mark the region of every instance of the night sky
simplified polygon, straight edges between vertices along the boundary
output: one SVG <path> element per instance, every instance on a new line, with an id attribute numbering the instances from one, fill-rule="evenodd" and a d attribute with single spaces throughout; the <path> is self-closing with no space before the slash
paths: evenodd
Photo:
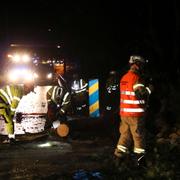
<path id="1" fill-rule="evenodd" d="M 158 72 L 165 71 L 177 72 L 179 68 L 179 41 L 180 25 L 179 0 L 155 1 L 110 1 L 106 2 L 98 1 L 75 1 L 65 0 L 67 1 L 35 0 L 18 3 L 8 3 L 5 5 L 1 5 L 0 20 L 0 35 L 1 55 L 6 45 L 13 43 L 19 43 L 39 45 L 40 44 L 61 44 L 62 46 L 64 55 L 69 59 L 80 62 L 84 71 L 92 74 L 105 73 L 112 69 L 120 71 L 127 65 L 128 59 L 131 54 L 140 54 L 149 60 L 151 68 L 154 67 Z"/>

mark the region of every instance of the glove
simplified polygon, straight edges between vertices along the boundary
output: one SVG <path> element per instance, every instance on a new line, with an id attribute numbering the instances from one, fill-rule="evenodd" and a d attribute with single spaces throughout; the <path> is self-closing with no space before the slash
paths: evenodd
<path id="1" fill-rule="evenodd" d="M 22 119 L 22 113 L 21 112 L 17 112 L 16 115 L 16 121 L 17 123 L 21 123 Z"/>
<path id="2" fill-rule="evenodd" d="M 60 125 L 60 121 L 58 120 L 54 121 L 53 120 L 52 127 L 55 129 Z"/>

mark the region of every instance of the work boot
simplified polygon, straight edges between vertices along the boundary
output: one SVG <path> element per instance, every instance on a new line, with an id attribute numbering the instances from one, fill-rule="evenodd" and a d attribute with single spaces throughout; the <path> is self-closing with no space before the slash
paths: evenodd
<path id="1" fill-rule="evenodd" d="M 125 154 L 125 153 L 121 151 L 116 148 L 114 154 L 116 157 L 121 159 L 124 158 Z"/>
<path id="2" fill-rule="evenodd" d="M 118 167 L 122 165 L 127 162 L 128 158 L 128 153 L 123 152 L 119 150 L 116 148 L 114 152 L 114 156 L 115 154 L 114 158 L 114 162 L 116 167 Z"/>

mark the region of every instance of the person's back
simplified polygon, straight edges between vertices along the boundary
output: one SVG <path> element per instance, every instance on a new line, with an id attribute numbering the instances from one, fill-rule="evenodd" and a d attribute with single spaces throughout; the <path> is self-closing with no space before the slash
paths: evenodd
<path id="1" fill-rule="evenodd" d="M 145 152 L 145 123 L 144 118 L 146 107 L 146 99 L 151 93 L 151 89 L 145 85 L 141 75 L 144 67 L 145 61 L 141 56 L 131 56 L 129 61 L 130 65 L 130 69 L 127 73 L 123 75 L 120 81 L 120 115 L 121 119 L 120 130 L 120 134 L 121 134 L 114 154 L 118 157 L 120 158 L 127 154 L 129 150 L 129 147 L 133 139 L 134 148 L 133 151 L 134 153 L 137 158 L 138 164 L 140 159 L 144 156 Z"/>

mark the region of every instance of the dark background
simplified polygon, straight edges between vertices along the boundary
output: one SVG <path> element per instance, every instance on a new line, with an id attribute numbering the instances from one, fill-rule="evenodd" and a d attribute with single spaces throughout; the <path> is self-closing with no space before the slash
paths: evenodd
<path id="1" fill-rule="evenodd" d="M 89 75 L 106 74 L 109 70 L 114 69 L 120 71 L 126 66 L 130 55 L 138 53 L 149 60 L 149 67 L 154 71 L 160 73 L 168 72 L 168 76 L 176 76 L 179 72 L 179 41 L 180 25 L 179 4 L 179 0 L 155 1 L 132 1 L 128 0 L 124 1 L 110 1 L 106 2 L 96 1 L 74 1 L 66 0 L 62 1 L 42 0 L 34 1 L 10 1 L 1 5 L 0 20 L 0 36 L 1 56 L 5 48 L 12 43 L 20 43 L 37 45 L 54 44 L 61 44 L 61 51 L 65 57 L 81 63 L 82 71 Z"/>

